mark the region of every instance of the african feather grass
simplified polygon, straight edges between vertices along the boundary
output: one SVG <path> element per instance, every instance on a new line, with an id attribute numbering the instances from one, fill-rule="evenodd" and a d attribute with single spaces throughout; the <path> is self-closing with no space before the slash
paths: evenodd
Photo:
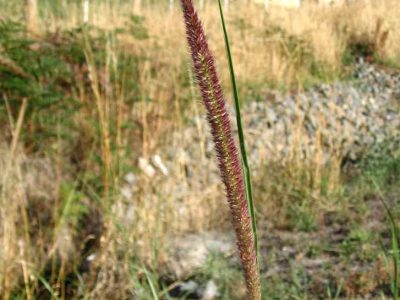
<path id="1" fill-rule="evenodd" d="M 232 223 L 236 233 L 238 247 L 247 287 L 248 299 L 253 300 L 261 300 L 260 284 L 255 241 L 255 237 L 253 233 L 252 222 L 249 211 L 249 206 L 247 200 L 245 182 L 237 148 L 233 139 L 230 121 L 226 108 L 221 87 L 216 70 L 213 56 L 209 48 L 201 22 L 194 8 L 192 0 L 181 0 L 186 29 L 187 39 L 192 56 L 192 60 L 195 76 L 199 86 L 202 97 L 207 113 L 208 122 L 210 126 L 222 180 L 225 186 L 227 198 L 232 216 Z"/>

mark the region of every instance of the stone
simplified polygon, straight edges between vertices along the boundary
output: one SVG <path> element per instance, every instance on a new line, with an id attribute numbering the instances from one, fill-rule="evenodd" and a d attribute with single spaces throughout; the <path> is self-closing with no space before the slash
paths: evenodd
<path id="1" fill-rule="evenodd" d="M 181 237 L 171 238 L 171 242 L 169 260 L 166 264 L 167 266 L 168 272 L 178 279 L 187 277 L 195 273 L 195 271 L 203 266 L 206 262 L 210 255 L 220 255 L 229 256 L 236 252 L 235 240 L 233 234 L 230 236 L 225 234 L 223 235 L 216 232 L 204 232 L 206 233 L 193 234 L 189 234 Z"/>

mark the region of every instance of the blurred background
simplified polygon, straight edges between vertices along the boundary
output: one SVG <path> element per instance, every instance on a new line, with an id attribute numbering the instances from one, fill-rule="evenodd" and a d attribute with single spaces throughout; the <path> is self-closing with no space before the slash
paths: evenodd
<path id="1" fill-rule="evenodd" d="M 179 0 L 0 0 L 0 279 L 0 298 L 7 299 L 245 299 L 245 291 L 223 188 L 220 181 L 199 92 L 194 82 Z M 242 115 L 250 160 L 260 240 L 260 258 L 264 299 L 392 299 L 397 261 L 390 221 L 384 207 L 385 202 L 396 221 L 400 215 L 400 2 L 396 0 L 311 1 L 279 1 L 224 0 L 223 4 L 242 105 Z M 217 1 L 195 0 L 206 30 L 233 119 L 230 81 Z"/>

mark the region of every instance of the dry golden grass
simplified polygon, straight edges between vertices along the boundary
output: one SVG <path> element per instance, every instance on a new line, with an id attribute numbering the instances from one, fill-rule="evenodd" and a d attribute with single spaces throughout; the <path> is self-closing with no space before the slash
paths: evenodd
<path id="1" fill-rule="evenodd" d="M 316 63 L 325 64 L 330 72 L 340 72 L 342 65 L 342 58 L 351 39 L 363 39 L 375 43 L 377 22 L 382 21 L 382 31 L 388 31 L 381 53 L 385 59 L 396 59 L 400 52 L 400 39 L 399 20 L 396 12 L 400 9 L 400 3 L 395 0 L 385 0 L 383 1 L 356 1 L 352 4 L 332 7 L 322 6 L 307 3 L 298 9 L 289 9 L 273 6 L 266 12 L 261 5 L 240 2 L 232 4 L 227 15 L 237 76 L 243 87 L 242 92 L 246 89 L 246 83 L 263 87 L 270 81 L 280 85 L 296 83 L 308 75 L 302 51 L 309 51 Z M 175 87 L 178 78 L 184 69 L 188 69 L 188 60 L 180 11 L 177 1 L 173 10 L 169 10 L 166 5 L 148 5 L 141 8 L 140 15 L 144 17 L 144 23 L 149 33 L 150 38 L 139 43 L 124 35 L 122 42 L 132 46 L 134 51 L 143 50 L 149 59 L 148 65 L 143 64 L 143 71 L 154 69 L 160 70 L 155 76 L 147 77 L 143 84 L 150 89 L 168 88 L 167 97 L 179 98 L 180 89 Z M 135 13 L 135 3 L 115 4 L 101 2 L 91 6 L 90 15 L 90 23 L 105 29 L 123 28 L 131 14 Z M 213 49 L 217 57 L 224 57 L 224 45 L 216 6 L 209 4 L 200 12 Z M 56 18 L 51 14 L 45 14 L 42 23 L 44 29 L 69 28 L 82 24 L 82 12 L 80 6 L 68 5 L 68 16 L 62 19 Z M 297 38 L 304 42 L 304 46 L 288 43 L 288 37 Z M 226 68 L 226 59 L 219 59 L 219 66 L 221 70 Z M 229 82 L 227 72 L 222 72 L 223 83 Z M 148 90 L 149 95 L 156 92 L 153 90 Z M 273 30 L 280 27 L 281 31 Z"/>

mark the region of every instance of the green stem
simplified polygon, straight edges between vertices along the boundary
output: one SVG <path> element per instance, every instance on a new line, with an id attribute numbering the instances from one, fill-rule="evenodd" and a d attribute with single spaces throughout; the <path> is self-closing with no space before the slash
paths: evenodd
<path id="1" fill-rule="evenodd" d="M 236 113 L 236 122 L 237 124 L 239 141 L 241 157 L 245 181 L 246 195 L 247 202 L 251 218 L 252 228 L 254 239 L 257 260 L 258 262 L 258 237 L 257 232 L 255 210 L 252 195 L 252 191 L 250 171 L 247 158 L 245 143 L 241 118 L 239 98 L 237 88 L 233 63 L 232 57 L 230 49 L 230 45 L 225 23 L 222 6 L 220 0 L 218 0 L 219 9 L 224 36 L 225 43 L 229 65 L 230 73 Z"/>

